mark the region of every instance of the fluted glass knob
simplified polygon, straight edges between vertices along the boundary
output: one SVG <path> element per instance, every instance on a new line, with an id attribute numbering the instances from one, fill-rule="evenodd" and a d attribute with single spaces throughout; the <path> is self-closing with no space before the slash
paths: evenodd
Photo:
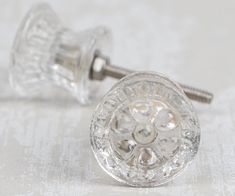
<path id="1" fill-rule="evenodd" d="M 92 62 L 94 58 L 96 51 L 103 51 L 110 39 L 110 33 L 108 29 L 104 27 L 99 27 L 76 33 L 69 29 L 67 29 L 62 25 L 57 16 L 47 4 L 39 4 L 31 9 L 21 24 L 16 36 L 11 53 L 10 78 L 11 85 L 22 95 L 33 96 L 44 90 L 49 85 L 54 84 L 71 92 L 78 100 L 82 104 L 88 104 L 98 96 L 98 81 L 90 80 L 89 77 Z"/>

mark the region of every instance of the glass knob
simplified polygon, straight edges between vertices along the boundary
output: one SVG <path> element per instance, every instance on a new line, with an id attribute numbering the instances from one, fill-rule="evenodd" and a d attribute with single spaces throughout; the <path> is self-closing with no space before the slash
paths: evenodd
<path id="1" fill-rule="evenodd" d="M 10 75 L 10 82 L 13 88 L 17 90 L 21 95 L 30 96 L 34 96 L 52 84 L 56 85 L 65 89 L 72 93 L 81 104 L 87 104 L 99 97 L 98 84 L 99 82 L 94 80 L 90 80 L 90 70 L 96 51 L 101 51 L 105 54 L 111 36 L 110 32 L 107 28 L 102 26 L 80 32 L 77 33 L 63 26 L 57 16 L 47 4 L 39 4 L 31 9 L 21 24 L 16 36 L 11 52 Z"/>

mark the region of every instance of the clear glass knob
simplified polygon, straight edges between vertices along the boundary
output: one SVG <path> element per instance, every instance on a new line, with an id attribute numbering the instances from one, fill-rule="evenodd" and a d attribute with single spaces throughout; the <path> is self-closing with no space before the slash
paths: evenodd
<path id="1" fill-rule="evenodd" d="M 197 153 L 200 139 L 200 132 L 199 123 L 194 108 L 191 103 L 183 92 L 182 88 L 167 78 L 154 72 L 141 72 L 128 75 L 119 81 L 103 98 L 95 110 L 91 124 L 91 142 L 94 153 L 98 162 L 107 173 L 119 181 L 134 186 L 147 186 L 145 187 L 157 186 L 167 182 L 180 173 L 187 166 Z"/>
<path id="2" fill-rule="evenodd" d="M 33 96 L 43 91 L 46 86 L 54 84 L 71 92 L 78 100 L 82 104 L 87 104 L 89 103 L 99 96 L 97 81 L 91 80 L 89 78 L 90 71 L 92 62 L 94 58 L 96 51 L 101 51 L 105 53 L 111 36 L 109 30 L 104 27 L 99 27 L 81 32 L 77 33 L 63 27 L 57 16 L 47 4 L 39 4 L 31 9 L 23 21 L 17 33 L 13 46 L 11 54 L 10 77 L 11 84 L 20 94 L 28 96 Z"/>

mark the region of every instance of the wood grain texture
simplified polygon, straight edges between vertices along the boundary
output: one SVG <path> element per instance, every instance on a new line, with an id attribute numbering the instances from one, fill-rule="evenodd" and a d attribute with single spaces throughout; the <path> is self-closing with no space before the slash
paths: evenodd
<path id="1" fill-rule="evenodd" d="M 152 70 L 163 72 L 184 83 L 212 89 L 215 93 L 215 100 L 211 106 L 195 104 L 197 109 L 202 131 L 200 149 L 195 159 L 182 175 L 166 185 L 154 188 L 133 188 L 121 185 L 105 174 L 97 164 L 91 151 L 89 140 L 89 124 L 94 106 L 88 107 L 82 107 L 65 92 L 50 89 L 47 95 L 31 99 L 19 98 L 8 85 L 8 72 L 9 52 L 16 28 L 20 20 L 28 9 L 36 1 L 20 0 L 2 1 L 0 9 L 0 21 L 2 42 L 0 46 L 0 169 L 0 196 L 12 195 L 25 196 L 39 195 L 48 196 L 56 195 L 79 196 L 104 195 L 108 196 L 157 195 L 221 196 L 235 196 L 235 71 L 233 54 L 235 49 L 234 36 L 235 28 L 233 23 L 235 3 L 231 1 L 204 1 L 190 2 L 182 0 L 178 1 L 156 1 L 152 0 L 140 1 L 96 0 L 78 1 L 50 1 L 54 8 L 68 25 L 76 29 L 81 29 L 99 24 L 107 24 L 114 32 L 114 42 L 112 58 L 116 64 L 131 65 L 130 68 Z M 107 81 L 104 85 L 109 89 L 110 85 Z"/>

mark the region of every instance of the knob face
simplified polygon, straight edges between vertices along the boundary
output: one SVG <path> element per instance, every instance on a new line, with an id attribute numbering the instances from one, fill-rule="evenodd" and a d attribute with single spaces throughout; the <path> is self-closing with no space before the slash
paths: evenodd
<path id="1" fill-rule="evenodd" d="M 142 186 L 146 187 L 157 186 L 167 182 L 182 171 L 194 157 L 197 153 L 200 139 L 200 130 L 198 120 L 194 108 L 180 87 L 166 77 L 152 72 L 141 72 L 128 75 L 117 83 L 103 98 L 94 113 L 91 125 L 91 142 L 93 151 L 97 160 L 102 168 L 110 175 L 117 180 L 133 186 Z"/>
<path id="2" fill-rule="evenodd" d="M 20 94 L 25 95 L 31 95 L 37 93 L 39 89 L 42 89 L 47 82 L 48 84 L 48 78 L 45 73 L 47 73 L 49 68 L 48 63 L 51 62 L 53 46 L 56 34 L 62 27 L 58 18 L 56 15 L 47 4 L 40 4 L 31 8 L 24 18 L 19 27 L 15 37 L 11 52 L 10 75 L 10 81 L 13 88 L 17 90 Z"/>
<path id="3" fill-rule="evenodd" d="M 10 76 L 10 81 L 13 88 L 23 95 L 30 96 L 38 95 L 39 92 L 43 92 L 44 88 L 52 85 L 55 85 L 65 89 L 71 93 L 82 104 L 92 103 L 99 95 L 98 92 L 98 82 L 91 81 L 89 77 L 92 62 L 96 51 L 98 50 L 102 52 L 109 45 L 110 37 L 110 31 L 105 27 L 99 27 L 82 31 L 77 33 L 63 26 L 54 12 L 47 4 L 39 4 L 31 9 L 24 19 L 19 28 L 15 38 L 11 53 Z"/>

